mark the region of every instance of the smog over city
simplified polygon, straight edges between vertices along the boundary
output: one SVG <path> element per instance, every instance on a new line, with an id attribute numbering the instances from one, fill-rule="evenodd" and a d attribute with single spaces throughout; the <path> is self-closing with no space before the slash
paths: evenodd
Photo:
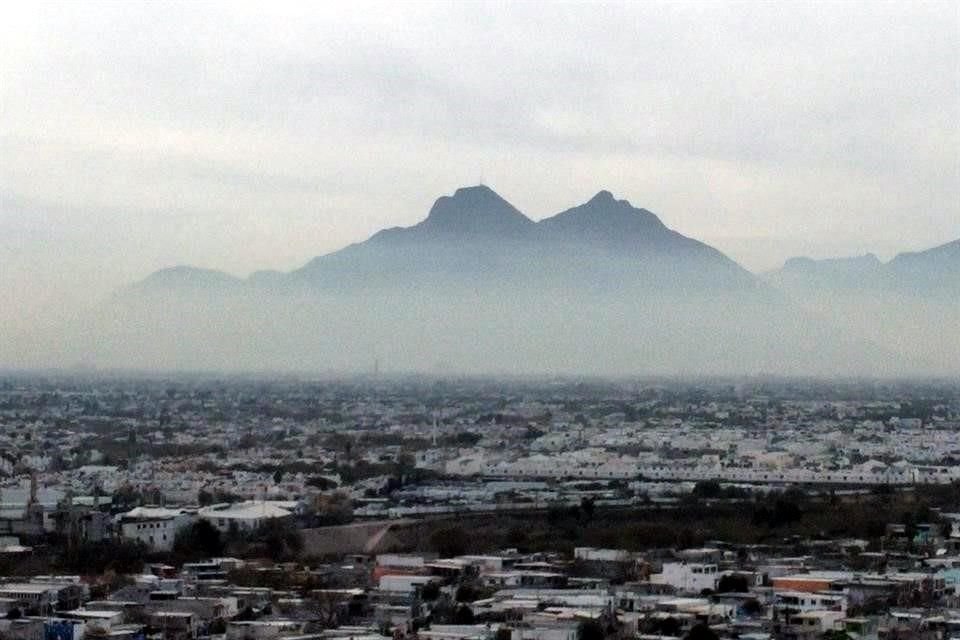
<path id="1" fill-rule="evenodd" d="M 0 1 L 0 640 L 956 640 L 960 635 L 960 3 L 954 0 L 864 2 L 817 0 L 276 2 Z"/>

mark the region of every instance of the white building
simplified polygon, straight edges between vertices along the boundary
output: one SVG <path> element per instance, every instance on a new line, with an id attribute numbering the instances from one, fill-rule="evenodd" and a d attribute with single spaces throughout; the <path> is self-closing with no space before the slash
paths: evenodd
<path id="1" fill-rule="evenodd" d="M 716 590 L 720 575 L 717 564 L 707 563 L 696 563 L 675 562 L 663 564 L 661 573 L 651 576 L 651 582 L 671 585 L 681 592 L 698 594 L 707 589 L 712 591 Z"/>
<path id="2" fill-rule="evenodd" d="M 292 503 L 268 501 L 253 501 L 229 505 L 216 505 L 200 509 L 198 513 L 199 518 L 206 520 L 222 532 L 237 531 L 251 531 L 259 527 L 268 521 L 276 519 L 292 518 L 296 505 Z"/>
<path id="3" fill-rule="evenodd" d="M 184 510 L 152 507 L 138 507 L 117 517 L 121 535 L 124 539 L 140 541 L 153 551 L 168 551 L 172 549 L 175 537 L 178 531 L 192 524 L 195 520 L 195 515 Z"/>

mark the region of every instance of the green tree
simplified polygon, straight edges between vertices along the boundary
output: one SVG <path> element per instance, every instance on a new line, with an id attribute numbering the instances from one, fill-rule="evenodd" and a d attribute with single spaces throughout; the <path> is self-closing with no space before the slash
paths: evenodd
<path id="1" fill-rule="evenodd" d="M 182 529 L 175 536 L 173 547 L 173 551 L 178 555 L 185 558 L 214 557 L 222 555 L 224 548 L 224 544 L 219 530 L 206 520 L 201 519 Z"/>
<path id="2" fill-rule="evenodd" d="M 449 557 L 462 555 L 466 552 L 468 545 L 469 537 L 465 529 L 462 526 L 456 525 L 439 529 L 432 534 L 429 540 L 430 548 L 436 551 L 443 557 Z"/>
<path id="3" fill-rule="evenodd" d="M 295 559 L 303 549 L 303 540 L 302 535 L 292 518 L 283 518 L 271 518 L 255 529 L 251 536 L 251 542 L 258 552 L 262 553 L 275 561 L 285 561 Z"/>
<path id="4" fill-rule="evenodd" d="M 440 594 L 440 587 L 436 582 L 430 581 L 425 584 L 421 589 L 420 596 L 423 601 L 430 602 L 436 601 Z"/>
<path id="5" fill-rule="evenodd" d="M 692 495 L 701 498 L 717 498 L 721 496 L 722 490 L 720 483 L 715 480 L 703 480 L 696 483 L 692 491 Z"/>
<path id="6" fill-rule="evenodd" d="M 718 583 L 717 590 L 718 593 L 726 593 L 730 592 L 739 593 L 745 593 L 749 591 L 749 586 L 748 581 L 745 576 L 736 574 L 726 574 L 721 577 Z"/>
<path id="7" fill-rule="evenodd" d="M 105 574 L 108 570 L 121 574 L 127 574 L 138 573 L 142 571 L 147 550 L 143 543 L 126 540 L 109 540 L 98 542 L 84 542 L 64 552 L 59 561 L 59 567 L 79 574 L 94 575 Z"/>
<path id="8" fill-rule="evenodd" d="M 592 620 L 588 620 L 580 623 L 577 629 L 577 640 L 605 640 L 606 634 L 601 624 Z"/>
<path id="9" fill-rule="evenodd" d="M 719 640 L 718 635 L 707 625 L 703 623 L 698 623 L 692 627 L 686 636 L 684 640 Z"/>
<path id="10" fill-rule="evenodd" d="M 472 611 L 467 605 L 460 605 L 456 610 L 453 617 L 453 624 L 462 625 L 469 625 L 474 623 L 475 619 Z"/>

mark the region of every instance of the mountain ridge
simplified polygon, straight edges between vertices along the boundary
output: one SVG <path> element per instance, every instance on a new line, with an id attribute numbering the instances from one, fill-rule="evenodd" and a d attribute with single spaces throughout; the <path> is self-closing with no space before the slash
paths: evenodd
<path id="1" fill-rule="evenodd" d="M 860 256 L 819 259 L 796 257 L 788 259 L 781 268 L 764 274 L 767 279 L 786 289 L 816 288 L 897 290 L 905 293 L 930 289 L 939 290 L 960 290 L 960 239 L 922 250 L 900 252 L 888 261 L 882 261 L 871 253 Z"/>
<path id="2" fill-rule="evenodd" d="M 384 229 L 359 242 L 314 258 L 290 272 L 258 271 L 243 280 L 222 272 L 184 267 L 163 270 L 124 290 L 79 335 L 88 349 L 72 358 L 114 364 L 131 360 L 165 369 L 216 365 L 225 369 L 326 367 L 350 370 L 375 359 L 425 371 L 439 365 L 469 374 L 488 371 L 594 373 L 731 374 L 861 375 L 955 371 L 960 358 L 956 329 L 960 324 L 960 305 L 938 284 L 953 275 L 957 242 L 884 263 L 871 255 L 828 261 L 796 260 L 784 265 L 806 279 L 809 270 L 825 281 L 806 288 L 751 273 L 716 248 L 669 228 L 657 215 L 602 190 L 581 204 L 535 222 L 488 187 L 461 188 L 436 200 L 425 218 L 410 226 Z M 912 277 L 929 284 L 907 298 L 893 283 Z M 851 296 L 883 269 L 902 275 L 876 278 L 876 295 Z M 837 272 L 849 274 L 843 288 L 830 285 Z"/>
<path id="3" fill-rule="evenodd" d="M 195 286 L 192 281 L 200 279 L 196 272 L 202 272 L 205 280 L 229 282 L 236 285 L 273 286 L 283 282 L 304 282 L 329 269 L 344 277 L 353 262 L 378 249 L 397 252 L 393 258 L 404 262 L 412 249 L 433 249 L 438 259 L 437 267 L 457 267 L 443 262 L 445 250 L 459 252 L 462 261 L 489 259 L 507 262 L 514 260 L 509 254 L 526 251 L 534 259 L 551 262 L 558 251 L 579 247 L 586 251 L 603 250 L 608 257 L 654 262 L 663 260 L 695 258 L 715 262 L 717 268 L 743 280 L 750 277 L 749 272 L 719 250 L 667 227 L 657 215 L 645 209 L 635 207 L 626 199 L 616 199 L 610 191 L 602 190 L 585 202 L 538 221 L 532 220 L 486 185 L 458 188 L 452 195 L 438 197 L 424 219 L 409 227 L 389 227 L 376 232 L 367 239 L 312 258 L 300 267 L 287 272 L 268 270 L 254 273 L 244 279 L 222 271 L 208 270 L 182 265 L 158 271 L 133 285 L 145 290 L 162 280 L 164 289 L 173 288 L 178 275 L 184 279 L 185 286 Z M 354 263 L 353 268 L 363 275 L 363 267 Z M 423 243 L 438 243 L 425 248 Z"/>

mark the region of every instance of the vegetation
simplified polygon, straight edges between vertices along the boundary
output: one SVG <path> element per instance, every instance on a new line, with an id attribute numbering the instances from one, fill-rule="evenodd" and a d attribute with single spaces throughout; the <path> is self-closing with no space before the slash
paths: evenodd
<path id="1" fill-rule="evenodd" d="M 433 520 L 397 532 L 410 549 L 440 552 L 443 556 L 482 551 L 492 548 L 516 547 L 523 551 L 555 550 L 571 553 L 575 546 L 611 547 L 638 550 L 653 548 L 698 546 L 709 540 L 723 540 L 736 544 L 781 543 L 788 540 L 851 537 L 879 542 L 886 534 L 886 525 L 891 522 L 905 523 L 910 527 L 920 523 L 938 523 L 935 506 L 947 511 L 960 508 L 960 490 L 960 485 L 926 488 L 880 495 L 868 493 L 839 497 L 835 494 L 809 496 L 795 489 L 743 499 L 723 500 L 688 498 L 674 504 L 627 509 L 613 509 L 595 505 L 592 510 L 587 505 L 555 507 L 543 512 L 501 514 L 495 519 L 485 516 L 458 516 L 455 524 L 448 520 Z M 906 550 L 915 547 L 916 542 L 905 540 Z"/>
<path id="2" fill-rule="evenodd" d="M 129 574 L 140 573 L 143 568 L 144 558 L 147 554 L 147 549 L 142 543 L 125 540 L 110 540 L 99 542 L 84 542 L 72 547 L 66 547 L 57 562 L 57 569 L 83 575 L 97 575 L 112 572 L 119 574 Z"/>
<path id="3" fill-rule="evenodd" d="M 216 557 L 222 555 L 225 547 L 224 542 L 221 537 L 220 531 L 206 520 L 201 519 L 179 531 L 174 540 L 173 551 L 180 562 L 196 560 L 203 558 Z"/>
<path id="4" fill-rule="evenodd" d="M 698 623 L 692 627 L 686 636 L 684 640 L 719 640 L 717 635 L 706 623 Z"/>

